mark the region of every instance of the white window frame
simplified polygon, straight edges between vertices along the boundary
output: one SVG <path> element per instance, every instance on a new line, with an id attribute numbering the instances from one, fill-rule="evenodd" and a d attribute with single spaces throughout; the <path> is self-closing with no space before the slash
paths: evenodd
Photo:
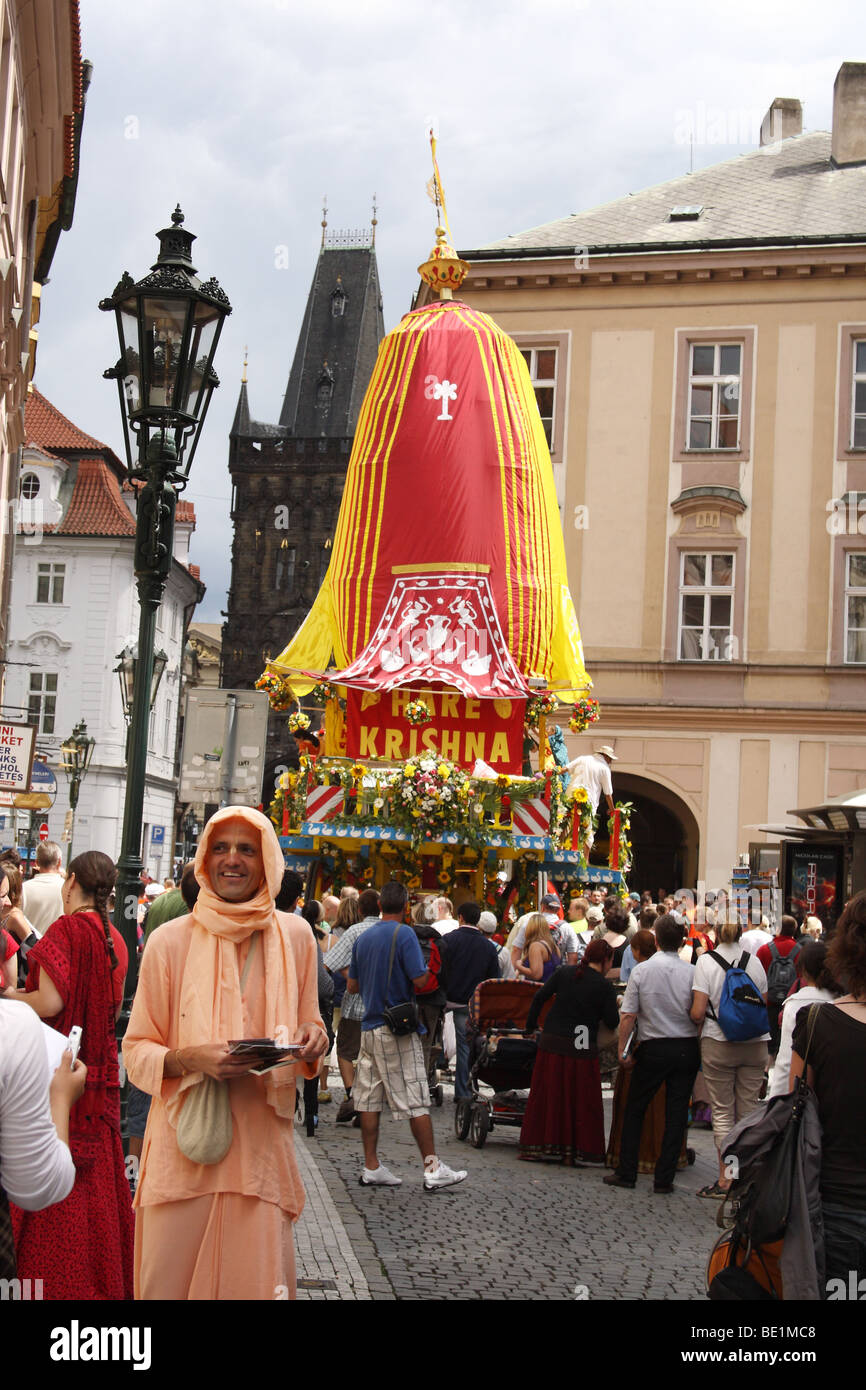
<path id="1" fill-rule="evenodd" d="M 531 347 L 523 347 L 518 344 L 518 349 L 526 362 L 537 400 L 539 389 L 551 388 L 553 393 L 550 416 L 542 414 L 539 402 L 539 411 L 548 441 L 549 450 L 552 454 L 556 447 L 555 432 L 557 395 L 558 347 L 554 344 L 542 345 Z M 538 354 L 552 352 L 554 356 L 554 369 L 552 378 L 538 376 Z M 549 433 L 546 423 L 549 418 Z"/>
<path id="2" fill-rule="evenodd" d="M 735 551 L 703 551 L 695 549 L 684 549 L 679 554 L 679 592 L 678 596 L 677 659 L 683 662 L 722 662 L 735 660 L 737 644 L 734 629 L 737 570 L 736 564 L 737 556 Z M 685 562 L 691 558 L 703 557 L 705 564 L 705 576 L 711 572 L 712 560 L 722 555 L 729 557 L 731 565 L 731 583 L 727 585 L 715 585 L 706 582 L 702 585 L 685 585 Z M 704 598 L 704 616 L 699 639 L 701 654 L 694 656 L 683 654 L 683 633 L 698 631 L 693 624 L 683 624 L 684 599 L 688 598 Z M 721 631 L 721 625 L 710 623 L 711 600 L 715 597 L 728 597 L 730 602 L 730 622 L 726 626 L 727 640 L 721 649 L 710 637 L 711 631 Z"/>
<path id="3" fill-rule="evenodd" d="M 28 721 L 36 723 L 39 733 L 49 736 L 55 735 L 57 712 L 58 672 L 31 671 L 28 690 Z M 34 687 L 34 681 L 40 683 Z"/>
<path id="4" fill-rule="evenodd" d="M 862 661 L 854 660 L 849 656 L 849 635 L 853 633 L 866 633 L 866 627 L 852 627 L 849 620 L 850 612 L 850 600 L 856 597 L 866 599 L 866 578 L 862 584 L 851 584 L 851 562 L 853 558 L 863 560 L 866 556 L 866 551 L 846 551 L 845 558 L 845 584 L 843 650 L 843 664 L 848 665 L 866 665 L 866 654 Z"/>
<path id="5" fill-rule="evenodd" d="M 36 602 L 40 604 L 55 605 L 63 605 L 66 573 L 65 563 L 51 562 L 37 562 L 37 589 Z M 47 580 L 47 598 L 40 598 L 39 593 L 42 580 Z M 59 581 L 60 591 L 59 597 L 56 596 L 56 587 Z"/>
<path id="6" fill-rule="evenodd" d="M 735 453 L 741 450 L 743 366 L 744 356 L 744 346 L 742 342 L 721 340 L 717 342 L 690 342 L 689 349 L 686 413 L 686 448 L 688 452 L 714 452 Z M 692 406 L 693 387 L 710 389 L 712 394 L 710 415 L 693 415 Z M 720 372 L 720 354 L 724 348 L 735 348 L 739 353 L 739 372 L 735 374 Z M 713 349 L 714 357 L 712 374 L 696 373 L 694 369 L 694 358 L 695 350 Z M 734 418 L 737 423 L 737 435 L 735 444 L 719 444 L 720 423 Z M 692 423 L 708 421 L 710 425 L 710 443 L 703 445 L 692 444 Z M 722 413 L 720 408 L 721 393 L 725 393 L 725 398 L 735 399 L 737 403 L 736 417 L 732 413 Z M 736 391 L 730 398 L 726 395 L 733 387 Z"/>
<path id="7" fill-rule="evenodd" d="M 860 338 L 852 338 L 851 364 L 852 368 L 849 447 L 853 449 L 861 449 L 866 448 L 866 433 L 861 441 L 855 442 L 857 420 L 862 420 L 866 431 L 866 411 L 856 413 L 856 389 L 858 384 L 866 386 L 866 370 L 858 372 L 857 365 L 858 347 L 862 344 L 866 350 L 866 339 Z"/>

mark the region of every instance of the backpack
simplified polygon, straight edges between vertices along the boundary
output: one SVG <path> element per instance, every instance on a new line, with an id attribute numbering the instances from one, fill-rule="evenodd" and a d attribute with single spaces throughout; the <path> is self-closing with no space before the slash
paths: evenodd
<path id="1" fill-rule="evenodd" d="M 718 1011 L 712 1010 L 712 1017 L 716 1019 L 728 1041 L 745 1041 L 755 1039 L 768 1031 L 768 1017 L 761 993 L 746 971 L 750 953 L 744 951 L 738 963 L 734 966 L 715 951 L 707 953 L 725 972 Z"/>
<path id="2" fill-rule="evenodd" d="M 783 1004 L 797 978 L 796 960 L 800 952 L 799 944 L 785 956 L 781 954 L 773 941 L 769 947 L 772 958 L 767 972 L 768 990 L 768 1001 L 778 1006 Z"/>

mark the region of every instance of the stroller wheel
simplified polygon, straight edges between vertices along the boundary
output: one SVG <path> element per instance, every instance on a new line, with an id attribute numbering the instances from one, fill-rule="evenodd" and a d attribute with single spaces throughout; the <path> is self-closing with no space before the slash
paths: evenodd
<path id="1" fill-rule="evenodd" d="M 470 1141 L 474 1147 L 479 1148 L 483 1147 L 491 1127 L 491 1122 L 486 1106 L 476 1105 L 471 1111 L 470 1132 Z"/>
<path id="2" fill-rule="evenodd" d="M 443 1103 L 443 1089 L 441 1084 L 437 1084 L 432 1087 L 430 1092 L 432 1100 L 437 1107 L 441 1107 Z"/>
<path id="3" fill-rule="evenodd" d="M 471 1107 L 469 1101 L 457 1101 L 455 1108 L 455 1117 L 454 1124 L 456 1137 L 461 1141 L 465 1141 L 469 1134 L 472 1117 Z"/>

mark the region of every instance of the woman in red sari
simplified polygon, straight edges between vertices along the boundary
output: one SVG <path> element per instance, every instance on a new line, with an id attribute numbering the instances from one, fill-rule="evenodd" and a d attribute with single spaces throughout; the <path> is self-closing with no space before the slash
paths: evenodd
<path id="1" fill-rule="evenodd" d="M 65 1200 L 39 1213 L 11 1206 L 20 1278 L 41 1278 L 46 1300 L 127 1300 L 133 1297 L 132 1261 L 133 1219 L 120 1135 L 119 1078 L 114 1026 L 122 995 L 128 957 L 122 938 L 109 922 L 106 905 L 117 874 L 109 857 L 93 850 L 73 859 L 62 890 L 64 911 L 30 952 L 26 991 L 6 993 L 26 1001 L 47 1024 L 66 1035 L 76 1024 L 82 1028 L 80 1056 L 87 1068 L 86 1090 L 70 1114 L 69 1142 L 76 1170 L 75 1186 Z"/>

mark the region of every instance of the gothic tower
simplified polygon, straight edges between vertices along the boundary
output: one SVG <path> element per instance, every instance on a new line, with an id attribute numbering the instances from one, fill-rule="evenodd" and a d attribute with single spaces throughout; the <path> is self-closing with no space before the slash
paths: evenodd
<path id="1" fill-rule="evenodd" d="M 251 418 L 245 369 L 230 438 L 229 466 L 232 482 L 231 514 L 234 530 L 231 584 L 223 633 L 221 685 L 230 688 L 252 688 L 268 659 L 281 651 L 306 616 L 326 570 L 360 406 L 374 366 L 384 326 L 374 242 L 375 217 L 370 231 L 327 233 L 323 222 L 323 237 L 278 424 L 266 424 Z M 293 745 L 283 715 L 270 715 L 266 764 L 284 761 Z"/>

